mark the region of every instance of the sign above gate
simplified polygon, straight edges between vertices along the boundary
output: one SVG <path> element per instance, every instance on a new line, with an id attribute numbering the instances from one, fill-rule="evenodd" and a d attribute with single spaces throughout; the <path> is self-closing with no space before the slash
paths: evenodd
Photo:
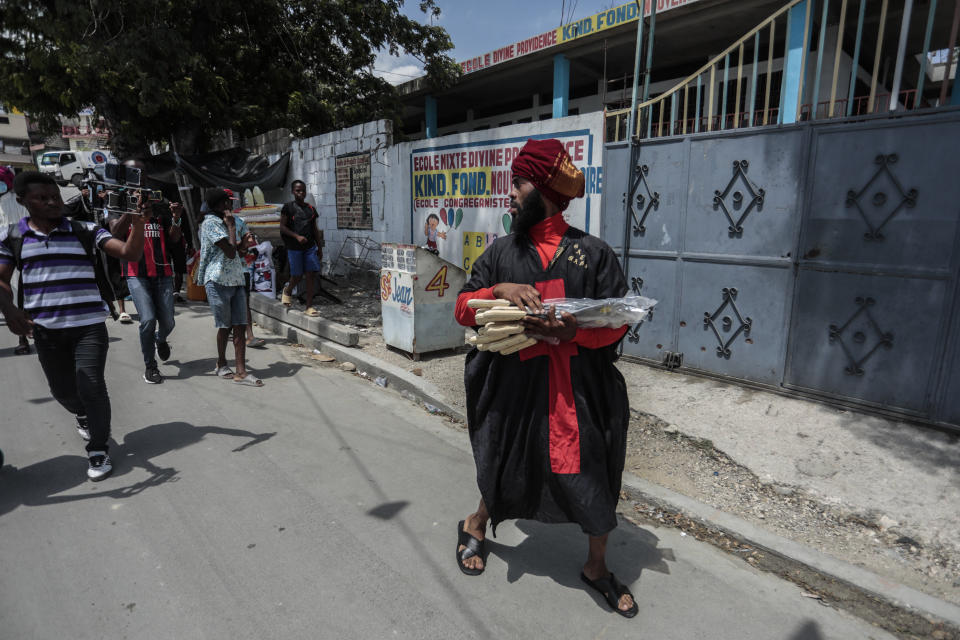
<path id="1" fill-rule="evenodd" d="M 532 37 L 512 43 L 493 51 L 473 57 L 460 63 L 463 74 L 473 73 L 489 67 L 587 36 L 636 21 L 638 16 L 638 2 L 633 1 L 572 22 Z M 699 0 L 655 0 L 657 14 L 697 2 Z M 644 0 L 644 16 L 650 16 L 653 0 Z"/>

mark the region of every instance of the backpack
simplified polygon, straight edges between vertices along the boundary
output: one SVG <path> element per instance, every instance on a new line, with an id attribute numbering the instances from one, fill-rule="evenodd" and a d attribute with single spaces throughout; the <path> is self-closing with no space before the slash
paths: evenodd
<path id="1" fill-rule="evenodd" d="M 103 253 L 95 244 L 98 227 L 94 226 L 90 228 L 83 223 L 69 218 L 72 232 L 76 236 L 93 265 L 98 288 L 102 298 L 106 302 L 112 318 L 116 321 L 119 316 L 112 304 L 117 298 L 106 269 L 106 263 Z M 23 237 L 20 232 L 19 222 L 9 224 L 7 236 L 3 241 L 4 245 L 10 250 L 14 257 L 16 269 L 21 270 L 21 256 L 23 241 Z M 18 292 L 22 290 L 22 269 L 21 271 L 18 286 Z"/>

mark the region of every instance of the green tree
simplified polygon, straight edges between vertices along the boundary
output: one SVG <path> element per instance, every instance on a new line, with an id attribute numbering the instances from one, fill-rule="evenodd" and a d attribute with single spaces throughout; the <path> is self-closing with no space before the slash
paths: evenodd
<path id="1" fill-rule="evenodd" d="M 113 133 L 112 146 L 120 153 L 141 153 L 151 141 L 170 141 L 181 154 L 205 151 L 212 137 L 230 128 L 243 137 L 283 126 L 302 136 L 395 115 L 399 106 L 395 89 L 372 72 L 377 52 L 408 53 L 423 61 L 431 84 L 445 87 L 457 79 L 460 70 L 447 53 L 453 45 L 444 28 L 411 20 L 400 12 L 404 0 L 156 0 L 2 0 L 0 8 L 0 102 L 25 111 L 46 131 L 58 130 L 59 115 L 72 115 L 91 105 Z M 423 0 L 419 4 L 426 17 L 440 15 L 434 0 Z"/>

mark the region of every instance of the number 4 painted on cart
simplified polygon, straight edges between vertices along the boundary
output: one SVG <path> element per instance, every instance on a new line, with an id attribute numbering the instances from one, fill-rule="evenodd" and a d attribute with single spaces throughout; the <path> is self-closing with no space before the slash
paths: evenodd
<path id="1" fill-rule="evenodd" d="M 438 297 L 443 297 L 444 291 L 451 287 L 446 281 L 447 271 L 447 267 L 445 264 L 435 275 L 430 282 L 425 288 L 425 291 L 438 291 Z"/>

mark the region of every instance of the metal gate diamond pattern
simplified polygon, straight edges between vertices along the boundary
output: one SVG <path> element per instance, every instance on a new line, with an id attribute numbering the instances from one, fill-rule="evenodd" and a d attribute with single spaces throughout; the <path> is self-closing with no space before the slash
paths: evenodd
<path id="1" fill-rule="evenodd" d="M 729 287 L 722 290 L 723 303 L 712 313 L 704 312 L 704 328 L 712 329 L 718 342 L 717 351 L 717 356 L 729 359 L 732 353 L 730 346 L 742 332 L 745 337 L 749 337 L 752 324 L 752 319 L 741 314 L 735 302 L 738 292 L 737 288 Z M 729 305 L 739 324 L 735 331 L 725 340 L 717 327 L 716 320 Z M 733 324 L 732 318 L 724 316 L 721 322 L 722 329 L 726 334 L 731 331 Z"/>
<path id="2" fill-rule="evenodd" d="M 748 179 L 746 174 L 749 164 L 748 160 L 733 161 L 733 175 L 723 192 L 718 190 L 714 192 L 713 204 L 714 210 L 721 209 L 729 222 L 728 232 L 731 237 L 743 237 L 743 224 L 755 207 L 757 211 L 762 211 L 765 193 L 764 189 L 757 187 Z M 739 190 L 733 191 L 732 198 L 732 207 L 729 209 L 725 200 L 739 180 L 750 195 L 750 200 L 744 209 L 743 205 L 744 197 L 743 192 Z M 735 211 L 743 210 L 738 219 L 734 220 L 731 208 Z"/>
<path id="3" fill-rule="evenodd" d="M 893 334 L 882 330 L 870 312 L 870 308 L 874 306 L 876 301 L 870 297 L 856 297 L 855 304 L 859 307 L 853 314 L 842 326 L 830 325 L 829 330 L 829 341 L 840 345 L 847 357 L 849 362 L 844 371 L 849 375 L 864 376 L 863 364 L 869 360 L 879 348 L 893 349 Z M 868 326 L 871 330 L 876 340 L 875 344 L 864 354 L 857 358 L 852 352 L 852 348 L 844 339 L 843 334 L 861 314 L 866 318 Z M 854 331 L 848 339 L 857 344 L 862 345 L 867 342 L 869 336 L 863 331 Z"/>
<path id="4" fill-rule="evenodd" d="M 859 192 L 852 190 L 848 191 L 846 202 L 846 207 L 855 207 L 868 227 L 868 231 L 863 235 L 867 241 L 882 241 L 885 237 L 881 230 L 904 208 L 915 208 L 919 192 L 914 188 L 905 191 L 889 166 L 897 163 L 898 159 L 897 154 L 881 155 L 875 157 L 875 163 L 880 166 L 875 173 Z M 879 225 L 875 225 L 872 221 L 872 216 L 865 210 L 861 199 L 874 183 L 885 175 L 901 198 L 890 212 L 886 214 L 881 213 L 882 219 Z M 886 192 L 877 189 L 869 199 L 874 208 L 880 210 L 884 209 L 888 199 Z"/>

